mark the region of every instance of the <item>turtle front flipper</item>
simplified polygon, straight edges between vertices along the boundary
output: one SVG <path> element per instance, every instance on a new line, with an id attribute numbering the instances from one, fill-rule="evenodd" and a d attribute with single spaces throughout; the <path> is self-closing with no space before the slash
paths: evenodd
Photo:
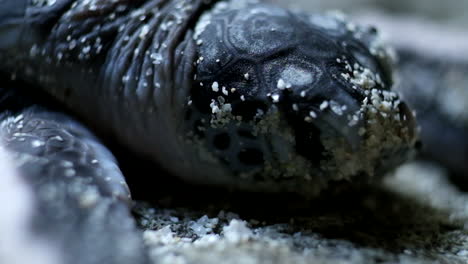
<path id="1" fill-rule="evenodd" d="M 35 103 L 42 101 L 27 96 L 17 84 L 3 85 L 0 89 L 0 97 L 1 121 L 0 125 L 1 147 L 7 153 L 7 157 L 2 156 L 2 162 L 10 161 L 18 175 L 5 175 L 3 170 L 0 182 L 9 181 L 8 177 L 16 177 L 15 181 L 22 182 L 24 192 L 12 192 L 7 202 L 24 209 L 22 214 L 7 216 L 13 218 L 24 218 L 14 226 L 19 228 L 7 233 L 2 231 L 10 227 L 0 220 L 0 232 L 6 241 L 19 241 L 3 235 L 9 233 L 20 238 L 24 234 L 25 239 L 32 243 L 21 243 L 10 245 L 13 253 L 10 259 L 3 259 L 1 263 L 27 263 L 14 261 L 22 259 L 20 254 L 35 249 L 30 248 L 34 241 L 42 241 L 43 251 L 40 255 L 49 258 L 56 258 L 57 263 L 146 263 L 146 256 L 140 234 L 130 213 L 130 196 L 128 188 L 113 156 L 87 129 L 67 115 L 49 110 Z M 58 254 L 49 256 L 47 252 Z M 37 263 L 56 263 L 54 262 L 42 262 Z"/>

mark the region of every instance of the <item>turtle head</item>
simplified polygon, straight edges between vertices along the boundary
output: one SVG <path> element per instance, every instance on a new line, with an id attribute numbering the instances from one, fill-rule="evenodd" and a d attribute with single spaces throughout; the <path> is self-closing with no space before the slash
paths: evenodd
<path id="1" fill-rule="evenodd" d="M 377 44 L 376 30 L 358 28 L 337 15 L 307 15 L 264 4 L 249 4 L 243 5 L 222 3 L 200 19 L 195 31 L 195 40 L 198 45 L 198 56 L 196 60 L 196 77 L 191 99 L 191 127 L 198 138 L 202 138 L 207 149 L 232 171 L 242 176 L 265 180 L 299 177 L 302 181 L 325 175 L 339 180 L 358 174 L 372 174 L 382 153 L 388 154 L 393 160 L 393 153 L 406 149 L 411 136 L 402 140 L 400 130 L 407 126 L 396 119 L 405 118 L 398 110 L 399 97 L 388 89 L 392 86 L 388 52 Z M 378 141 L 387 136 L 387 132 L 398 138 L 400 145 L 379 147 L 375 155 L 367 156 L 368 136 Z M 381 120 L 376 113 L 392 116 L 391 121 Z M 367 124 L 370 119 L 379 126 L 372 128 Z M 386 107 L 384 113 L 381 107 Z"/>

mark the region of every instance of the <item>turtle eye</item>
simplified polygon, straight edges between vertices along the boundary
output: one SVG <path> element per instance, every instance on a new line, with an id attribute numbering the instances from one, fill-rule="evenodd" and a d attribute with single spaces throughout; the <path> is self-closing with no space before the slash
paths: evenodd
<path id="1" fill-rule="evenodd" d="M 216 149 L 220 150 L 224 150 L 228 149 L 231 143 L 231 138 L 229 134 L 225 132 L 218 134 L 213 138 L 213 145 Z"/>
<path id="2" fill-rule="evenodd" d="M 244 148 L 246 149 L 241 149 L 238 154 L 237 157 L 240 163 L 247 166 L 254 166 L 263 165 L 264 160 L 263 156 L 263 152 L 259 149 L 253 148 Z"/>

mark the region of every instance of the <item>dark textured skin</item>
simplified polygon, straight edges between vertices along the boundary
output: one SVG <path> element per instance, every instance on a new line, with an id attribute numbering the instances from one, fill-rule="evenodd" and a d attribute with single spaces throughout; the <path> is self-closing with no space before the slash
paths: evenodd
<path id="1" fill-rule="evenodd" d="M 37 82 L 51 94 L 72 109 L 102 135 L 117 139 L 121 144 L 151 160 L 155 160 L 178 175 L 185 175 L 188 180 L 193 173 L 191 160 L 184 157 L 187 153 L 174 136 L 178 134 L 183 120 L 183 109 L 192 79 L 192 64 L 195 54 L 195 49 L 190 28 L 205 6 L 201 1 L 95 1 L 97 11 L 93 12 L 94 7 L 84 6 L 83 1 L 71 1 L 61 0 L 51 7 L 40 7 L 28 6 L 25 12 L 25 17 L 8 17 L 0 24 L 2 39 L 0 46 L 0 56 L 6 63 L 1 66 L 3 71 L 16 74 L 19 78 Z M 148 38 L 143 39 L 139 37 L 144 23 L 149 26 Z M 159 54 L 162 59 L 157 63 L 153 63 L 152 53 Z M 124 81 L 126 75 L 133 77 Z M 147 75 L 149 68 L 153 72 Z M 173 24 L 165 28 L 168 23 Z M 134 50 L 140 51 L 137 55 Z"/>
<path id="2" fill-rule="evenodd" d="M 0 120 L 2 125 L 0 129 L 1 146 L 7 150 L 19 174 L 27 184 L 34 200 L 32 218 L 27 220 L 32 226 L 32 237 L 46 241 L 61 254 L 60 263 L 116 263 L 146 263 L 147 259 L 142 241 L 129 210 L 130 193 L 114 157 L 90 131 L 71 117 L 63 113 L 54 111 L 54 103 L 43 94 L 27 91 L 24 83 L 7 81 L 2 76 L 0 90 Z"/>
<path id="3" fill-rule="evenodd" d="M 203 12 L 212 7 L 203 0 L 185 1 L 181 0 L 139 1 L 135 0 L 91 1 L 92 5 L 84 5 L 85 1 L 58 0 L 53 6 L 33 6 L 30 1 L 8 0 L 0 14 L 0 70 L 15 78 L 36 84 L 75 113 L 102 136 L 111 138 L 144 157 L 154 161 L 180 177 L 197 182 L 236 186 L 240 178 L 224 179 L 216 177 L 226 174 L 225 168 L 214 167 L 198 158 L 192 149 L 179 139 L 186 131 L 186 106 L 190 95 L 201 114 L 206 114 L 206 107 L 214 95 L 194 84 L 193 73 L 198 74 L 195 83 L 219 81 L 221 85 L 235 86 L 250 102 L 258 103 L 267 108 L 273 106 L 268 94 L 275 91 L 282 64 L 295 65 L 314 72 L 313 82 L 281 94 L 282 98 L 277 105 L 295 131 L 296 138 L 302 145 L 297 147 L 298 153 L 312 161 L 322 161 L 322 146 L 315 136 L 320 134 L 334 133 L 346 138 L 350 146 L 361 140 L 356 127 L 349 128 L 344 117 L 324 111 L 313 124 L 305 125 L 302 118 L 311 110 L 317 111 L 323 100 L 333 100 L 348 107 L 347 112 L 356 111 L 365 96 L 362 90 L 352 88 L 339 77 L 343 67 L 336 59 L 342 54 L 349 55 L 351 63 L 358 62 L 381 75 L 386 86 L 392 86 L 387 68 L 369 54 L 367 43 L 356 42 L 345 32 L 333 32 L 317 28 L 307 22 L 308 16 L 266 6 L 265 18 L 248 17 L 248 9 L 235 11 L 217 18 L 214 25 L 231 24 L 233 30 L 209 28 L 204 34 L 205 45 L 197 46 L 193 37 L 193 28 Z M 68 117 L 31 104 L 38 102 L 16 103 L 17 99 L 24 100 L 25 96 L 13 94 L 17 91 L 10 88 L 4 90 L 1 105 L 6 118 L 14 113 L 23 113 L 24 124 L 21 128 L 14 125 L 3 134 L 6 147 L 15 155 L 30 155 L 18 169 L 27 176 L 28 184 L 34 187 L 40 213 L 35 224 L 40 233 L 62 245 L 67 253 L 67 263 L 142 263 L 146 261 L 140 240 L 128 212 L 128 190 L 108 182 L 106 177 L 121 180 L 122 176 L 111 154 L 84 128 Z M 206 60 L 207 64 L 193 65 L 198 56 L 207 56 L 220 39 L 231 46 L 219 48 L 226 60 L 218 72 L 213 57 Z M 231 98 L 235 111 L 248 120 L 253 113 L 237 98 Z M 251 29 L 252 24 L 266 23 L 278 23 L 278 33 L 268 34 L 259 29 Z M 299 192 L 294 184 L 271 181 L 271 186 Z M 98 201 L 86 201 L 86 190 L 97 191 Z M 76 168 L 71 179 L 63 161 L 71 161 Z M 243 165 L 232 163 L 227 165 L 227 170 L 238 173 Z M 250 73 L 252 83 L 241 81 L 243 73 Z M 27 139 L 16 138 L 15 132 L 27 132 Z M 31 148 L 34 140 L 45 141 L 44 145 Z M 52 194 L 44 195 L 43 188 L 54 188 Z M 58 135 L 65 141 L 58 143 L 52 138 Z M 262 190 L 252 183 L 246 182 L 253 190 Z M 298 112 L 291 111 L 293 103 L 298 104 Z M 94 159 L 108 162 L 93 165 Z M 28 85 L 30 94 L 37 87 Z M 223 159 L 225 154 L 214 153 Z M 239 157 L 234 152 L 232 161 Z M 244 142 L 254 145 L 254 140 Z M 306 89 L 306 97 L 300 94 Z M 370 29 L 369 38 L 374 34 Z M 227 33 L 220 37 L 218 33 Z"/>
<path id="4" fill-rule="evenodd" d="M 266 96 L 273 88 L 279 65 L 289 59 L 291 63 L 316 72 L 316 78 L 304 98 L 297 87 L 278 105 L 296 132 L 297 140 L 304 143 L 298 151 L 301 155 L 314 162 L 322 160 L 320 143 L 315 139 L 319 135 L 340 135 L 352 147 L 359 143 L 358 129 L 347 126 L 348 120 L 329 111 L 318 117 L 318 121 L 310 125 L 299 121 L 311 109 L 317 109 L 322 100 L 331 99 L 348 107 L 347 114 L 356 109 L 364 97 L 362 89 L 353 89 L 340 78 L 344 66 L 336 62 L 336 55 L 348 53 L 351 63 L 357 61 L 381 75 L 385 84 L 390 87 L 390 78 L 386 68 L 373 58 L 365 47 L 372 38 L 372 30 L 366 33 L 361 44 L 342 32 L 325 32 L 308 23 L 306 14 L 295 14 L 269 6 L 264 7 L 279 16 L 268 16 L 268 21 L 279 25 L 278 30 L 292 31 L 284 35 L 270 35 L 262 31 L 250 32 L 249 19 L 236 22 L 230 41 L 239 50 L 231 55 L 237 59 L 236 67 L 225 67 L 223 73 L 210 73 L 208 65 L 194 66 L 198 54 L 205 55 L 205 45 L 198 47 L 193 37 L 193 28 L 203 12 L 212 7 L 209 1 L 196 0 L 112 1 L 85 1 L 57 0 L 53 6 L 32 5 L 29 1 L 8 0 L 6 4 L 16 11 L 0 20 L 0 58 L 3 62 L 0 69 L 20 79 L 36 83 L 74 112 L 101 136 L 112 139 L 144 158 L 155 162 L 176 175 L 188 181 L 254 189 L 281 189 L 295 191 L 297 183 L 277 183 L 273 180 L 257 186 L 255 181 L 242 181 L 232 175 L 239 172 L 239 166 L 231 164 L 219 166 L 203 158 L 196 146 L 185 143 L 186 123 L 186 106 L 191 94 L 196 105 L 204 104 L 209 97 L 192 83 L 195 72 L 201 81 L 209 81 L 215 77 L 235 84 L 237 80 L 226 77 L 233 68 L 252 71 L 252 81 L 262 83 L 239 86 L 240 91 L 245 92 L 248 100 L 260 102 L 268 107 L 272 104 Z M 399 161 L 389 162 L 385 159 L 378 166 L 384 171 L 407 156 L 390 154 L 390 159 L 397 157 Z M 258 66 L 272 67 L 263 80 Z M 293 101 L 299 105 L 299 113 L 290 112 Z M 248 42 L 253 39 L 264 39 L 257 47 Z M 204 37 L 207 44 L 218 39 L 211 35 Z M 249 116 L 248 111 L 240 107 L 243 116 Z M 288 39 L 296 37 L 302 41 L 294 42 Z M 326 177 L 319 176 L 320 180 L 326 182 Z"/>
<path id="5" fill-rule="evenodd" d="M 333 77 L 341 66 L 335 60 L 339 52 L 350 54 L 353 59 L 376 71 L 381 72 L 386 84 L 390 84 L 383 66 L 372 59 L 365 48 L 351 41 L 346 49 L 338 44 L 344 40 L 349 41 L 349 37 L 338 32 L 321 31 L 304 21 L 305 17 L 293 13 L 281 14 L 278 18 L 268 17 L 269 21 L 294 23 L 294 27 L 292 35 L 284 34 L 267 36 L 262 45 L 256 46 L 248 41 L 266 36 L 260 31 L 241 37 L 260 18 L 232 22 L 231 17 L 217 19 L 216 24 L 233 23 L 238 31 L 228 36 L 216 37 L 216 28 L 208 30 L 205 44 L 216 44 L 219 39 L 234 46 L 224 50 L 223 58 L 228 60 L 218 73 L 213 65 L 199 64 L 195 69 L 193 63 L 196 53 L 206 56 L 212 46 L 206 45 L 196 48 L 191 29 L 202 11 L 210 7 L 199 1 L 192 1 L 193 7 L 185 13 L 186 19 L 176 26 L 166 24 L 181 10 L 175 7 L 184 1 L 95 1 L 96 7 L 82 7 L 79 1 L 58 1 L 54 6 L 31 6 L 28 1 L 9 1 L 4 2 L 0 14 L 0 46 L 1 70 L 14 77 L 36 83 L 74 111 L 102 135 L 109 135 L 134 151 L 158 162 L 174 173 L 187 179 L 203 178 L 203 173 L 223 173 L 203 170 L 204 165 L 190 164 L 197 161 L 185 158 L 191 155 L 174 137 L 184 130 L 184 106 L 190 93 L 202 114 L 213 95 L 199 87 L 192 87 L 192 73 L 197 72 L 197 81 L 211 83 L 216 80 L 228 85 L 234 84 L 250 101 L 259 102 L 268 109 L 272 104 L 267 94 L 274 91 L 283 54 L 287 54 L 292 61 L 287 62 L 314 70 L 319 77 L 309 89 L 305 97 L 300 96 L 298 89 L 283 95 L 279 106 L 295 129 L 307 135 L 320 132 L 324 123 L 327 131 L 338 131 L 351 142 L 360 140 L 355 130 L 346 130 L 345 121 L 329 112 L 321 115 L 318 122 L 306 127 L 300 120 L 311 109 L 316 110 L 323 99 L 333 99 L 355 110 L 363 96 L 360 90 L 352 90 L 349 85 Z M 145 258 L 126 205 L 122 200 L 127 200 L 127 190 L 107 183 L 106 177 L 122 179 L 113 158 L 87 130 L 65 115 L 52 112 L 25 99 L 24 95 L 16 95 L 16 89 L 0 89 L 3 119 L 18 113 L 23 113 L 24 126 L 3 130 L 5 145 L 13 155 L 30 155 L 19 168 L 35 191 L 39 212 L 35 224 L 38 231 L 62 245 L 67 251 L 67 263 L 144 263 Z M 306 146 L 298 152 L 309 159 L 320 159 L 316 150 L 322 147 L 313 138 L 303 137 L 298 131 L 295 136 Z M 89 207 L 83 206 L 82 191 L 89 188 L 98 192 L 100 199 Z M 231 98 L 238 113 L 247 118 L 252 114 L 237 98 Z M 71 161 L 76 167 L 73 179 L 67 178 L 68 173 L 63 167 L 63 161 Z M 241 73 L 250 72 L 253 83 L 243 87 L 242 74 L 232 74 L 233 69 Z M 41 191 L 43 187 L 56 189 L 53 201 Z M 452 145 L 462 136 L 459 132 L 453 137 L 447 137 Z M 27 138 L 21 140 L 15 136 L 15 132 L 26 132 Z M 33 140 L 45 141 L 45 145 L 32 148 Z M 93 158 L 107 162 L 107 165 L 92 165 Z M 299 113 L 291 112 L 292 103 L 299 103 Z M 58 143 L 52 138 L 58 135 L 65 141 Z M 144 25 L 148 25 L 147 35 L 142 34 Z M 307 43 L 292 42 L 297 37 Z M 263 66 L 268 67 L 268 74 L 264 74 Z M 236 170 L 241 165 L 228 165 Z M 135 15 L 130 14 L 136 10 L 142 11 Z M 162 15 L 149 14 L 153 10 Z M 74 184 L 81 186 L 73 190 Z"/>

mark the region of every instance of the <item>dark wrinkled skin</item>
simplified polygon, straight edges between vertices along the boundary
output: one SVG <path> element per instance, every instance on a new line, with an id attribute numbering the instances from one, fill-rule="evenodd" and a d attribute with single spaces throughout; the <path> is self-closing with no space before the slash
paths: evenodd
<path id="1" fill-rule="evenodd" d="M 226 179 L 221 177 L 228 171 L 242 170 L 241 165 L 231 164 L 220 168 L 202 160 L 177 137 L 192 128 L 186 124 L 187 102 L 191 95 L 195 106 L 205 108 L 214 95 L 198 86 L 199 82 L 241 83 L 236 87 L 247 95 L 247 101 L 259 102 L 268 108 L 273 105 L 268 93 L 276 89 L 279 72 L 277 68 L 283 61 L 271 61 L 271 79 L 255 86 L 242 84 L 242 75 L 229 74 L 232 68 L 225 67 L 222 74 L 210 72 L 210 67 L 202 64 L 193 65 L 198 56 L 207 54 L 206 45 L 198 46 L 193 38 L 193 28 L 202 13 L 213 6 L 203 1 L 191 1 L 191 8 L 183 9 L 185 1 L 98 1 L 95 7 L 83 7 L 79 2 L 63 0 L 52 6 L 27 6 L 25 1 L 8 1 L 6 10 L 15 11 L 0 15 L 0 58 L 3 62 L 0 70 L 18 79 L 36 84 L 77 115 L 102 137 L 108 137 L 136 153 L 157 163 L 177 176 L 199 183 L 249 187 L 260 190 L 264 187 L 291 191 L 295 188 L 273 181 L 264 186 L 253 182 L 241 183 L 238 177 Z M 365 58 L 363 63 L 381 74 L 387 87 L 391 85 L 389 73 L 359 42 L 349 41 L 348 36 L 335 37 L 304 23 L 301 15 L 289 13 L 278 17 L 279 22 L 288 21 L 294 25 L 300 39 L 307 39 L 306 43 L 289 43 L 297 52 L 285 49 L 286 57 L 324 77 L 305 89 L 312 90 L 304 97 L 296 87 L 277 105 L 295 130 L 297 139 L 307 147 L 297 151 L 311 161 L 323 159 L 318 150 L 322 150 L 321 142 L 309 135 L 330 133 L 345 138 L 350 146 L 361 140 L 356 128 L 350 129 L 344 125 L 348 121 L 330 112 L 320 115 L 317 122 L 310 125 L 303 124 L 303 116 L 312 109 L 316 110 L 324 99 L 332 99 L 347 106 L 349 111 L 358 109 L 360 101 L 365 97 L 360 89 L 354 90 L 334 75 L 339 75 L 342 66 L 335 60 L 339 53 L 349 54 L 352 62 Z M 87 132 L 80 136 L 84 128 L 68 127 L 68 119 L 53 113 L 28 110 L 21 105 L 9 111 L 25 111 L 26 121 L 38 118 L 45 121 L 47 126 L 55 128 L 55 134 L 68 132 L 74 136 L 69 140 L 77 164 L 84 162 L 81 173 L 87 175 L 92 187 L 97 187 L 104 200 L 97 203 L 110 211 L 97 217 L 97 221 L 110 230 L 98 231 L 109 233 L 109 237 L 99 238 L 101 242 L 120 241 L 129 236 L 136 236 L 126 206 L 127 190 L 114 194 L 118 188 L 107 183 L 102 173 L 88 173 L 87 168 L 86 147 L 99 153 L 106 153 L 95 139 Z M 57 178 L 67 173 L 58 169 L 55 173 L 42 173 L 40 165 L 32 163 L 25 166 L 25 172 L 32 175 L 51 176 L 47 180 L 61 190 L 65 197 L 59 207 L 68 209 L 71 216 L 49 219 L 56 208 L 44 202 L 48 212 L 43 220 L 62 223 L 70 217 L 86 222 L 96 211 L 89 212 L 77 206 L 75 194 L 66 192 L 69 181 Z M 232 55 L 238 59 L 238 70 L 244 74 L 265 63 L 261 57 L 277 56 L 278 50 L 260 52 L 247 43 L 243 48 L 248 49 Z M 403 161 L 412 145 L 390 153 L 388 166 L 382 166 L 381 174 Z M 114 258 L 108 264 L 126 260 L 112 253 L 118 249 L 99 251 L 98 245 L 95 250 L 106 258 Z M 251 115 L 239 98 L 231 99 L 238 103 L 237 111 L 246 118 Z M 12 143 L 9 147 L 13 152 L 26 153 L 34 149 L 23 149 L 21 144 Z M 119 234 L 118 223 L 103 225 L 112 219 L 123 219 L 126 228 Z M 81 246 L 96 238 L 83 224 L 91 236 L 79 236 Z M 51 160 L 53 168 L 68 156 L 58 151 L 58 160 Z M 262 71 L 257 69 L 252 72 L 250 81 L 259 81 Z M 134 256 L 125 256 L 132 262 L 146 259 L 136 251 Z M 246 33 L 249 23 L 239 23 L 240 31 Z M 112 156 L 106 154 L 101 159 L 115 163 Z M 209 34 L 205 44 L 219 40 Z M 299 104 L 299 113 L 291 111 L 294 102 Z M 339 45 L 344 39 L 351 45 L 345 48 Z M 284 38 L 278 44 L 281 49 L 289 39 Z M 40 133 L 33 129 L 27 133 L 41 137 Z M 103 168 L 104 174 L 113 173 L 112 168 Z M 402 110 L 402 116 L 411 117 L 407 110 Z M 76 253 L 72 252 L 69 258 L 77 260 Z M 31 183 L 37 187 L 44 183 L 40 181 Z M 206 109 L 196 109 L 203 115 Z M 58 239 L 68 240 L 67 234 Z M 238 33 L 233 33 L 230 37 L 238 37 Z M 6 133 L 7 140 L 14 137 Z M 224 153 L 214 153 L 223 158 Z M 278 22 L 272 16 L 268 20 Z M 271 42 L 267 34 L 266 44 Z M 114 176 L 121 179 L 118 171 Z M 204 34 L 213 33 L 212 28 Z M 194 84 L 194 73 L 198 76 Z M 1 90 L 8 94 L 10 90 Z"/>
<path id="2" fill-rule="evenodd" d="M 200 154 L 198 147 L 185 141 L 185 134 L 193 129 L 186 124 L 186 106 L 190 96 L 194 96 L 194 105 L 206 104 L 210 97 L 198 92 L 202 90 L 193 85 L 193 74 L 198 73 L 197 82 L 218 77 L 227 84 L 241 81 L 218 76 L 205 76 L 202 67 L 193 68 L 198 55 L 204 56 L 206 46 L 217 38 L 203 35 L 206 45 L 198 46 L 193 37 L 193 29 L 201 14 L 212 6 L 204 1 L 97 1 L 88 6 L 83 2 L 62 0 L 51 6 L 28 6 L 24 12 L 14 13 L 5 18 L 0 27 L 0 34 L 6 38 L 0 43 L 0 58 L 6 62 L 1 69 L 19 78 L 36 83 L 74 112 L 102 136 L 110 137 L 133 152 L 158 163 L 173 174 L 191 182 L 239 187 L 244 189 L 309 192 L 307 180 L 288 181 L 278 184 L 276 180 L 240 179 L 238 174 L 243 171 L 239 163 L 218 164 Z M 279 73 L 274 64 L 284 64 L 281 60 L 289 60 L 313 72 L 319 79 L 305 87 L 293 87 L 293 92 L 288 95 L 284 94 L 278 105 L 280 113 L 295 131 L 294 135 L 304 146 L 298 143 L 298 153 L 314 164 L 311 173 L 321 182 L 314 188 L 320 189 L 327 184 L 329 172 L 318 168 L 331 156 L 321 156 L 323 142 L 318 137 L 344 139 L 344 144 L 351 154 L 363 140 L 358 131 L 362 124 L 350 128 L 345 117 L 357 110 L 364 96 L 363 90 L 350 87 L 340 78 L 344 66 L 336 62 L 337 55 L 346 54 L 352 64 L 356 61 L 380 74 L 386 87 L 390 86 L 389 73 L 365 48 L 372 39 L 373 31 L 363 32 L 362 43 L 344 33 L 332 34 L 319 30 L 307 22 L 308 17 L 302 14 L 295 14 L 260 5 L 264 9 L 279 14 L 268 16 L 267 22 L 279 24 L 279 30 L 291 31 L 291 36 L 306 41 L 286 43 L 286 37 L 274 43 L 268 33 L 257 31 L 258 37 L 246 38 L 242 35 L 249 30 L 249 19 L 240 19 L 238 32 L 230 33 L 244 53 L 253 58 L 284 53 L 285 58 L 271 63 L 270 80 L 257 90 L 254 82 L 260 81 L 260 72 L 253 73 L 250 81 L 240 91 L 246 93 L 246 102 L 259 102 L 268 108 L 272 105 L 267 93 L 276 89 L 276 79 Z M 382 174 L 404 160 L 412 147 L 406 142 L 401 146 L 382 151 L 386 158 L 372 163 L 378 174 Z M 331 99 L 347 107 L 343 115 L 336 115 L 329 110 L 318 116 L 317 121 L 310 125 L 303 123 L 304 116 L 311 110 L 317 110 L 322 102 Z M 239 70 L 248 70 L 249 65 L 262 66 L 256 58 L 248 63 L 242 61 L 240 53 L 230 55 L 240 59 Z M 270 51 L 260 50 L 250 42 L 263 38 L 272 47 Z M 263 162 L 274 164 L 279 159 L 266 157 L 272 150 L 261 147 Z M 411 119 L 409 111 L 401 110 L 402 119 Z M 15 2 L 15 10 L 24 9 L 23 2 Z M 208 148 L 209 152 L 222 159 L 224 155 Z M 363 179 L 373 173 L 357 171 Z M 293 103 L 300 105 L 298 113 L 292 112 Z M 303 97 L 300 92 L 305 88 L 312 91 Z M 248 111 L 240 110 L 242 116 L 248 119 Z M 245 12 L 241 9 L 234 11 L 242 16 Z M 234 79 L 243 75 L 230 74 Z M 241 102 L 236 110 L 244 108 Z M 411 128 L 412 123 L 402 125 Z"/>
<path id="3" fill-rule="evenodd" d="M 195 51 L 191 39 L 188 24 L 192 23 L 191 18 L 201 11 L 201 1 L 194 2 L 194 8 L 182 15 L 181 10 L 172 7 L 182 1 L 119 1 L 113 2 L 99 1 L 97 8 L 98 12 L 93 12 L 78 2 L 73 7 L 73 1 L 59 1 L 51 7 L 29 7 L 26 12 L 26 20 L 4 26 L 3 32 L 16 30 L 21 33 L 15 34 L 7 32 L 9 37 L 20 37 L 14 41 L 2 41 L 1 56 L 9 63 L 1 66 L 9 72 L 15 72 L 19 77 L 37 82 L 71 109 L 78 110 L 79 115 L 102 134 L 115 136 L 120 143 L 151 159 L 162 160 L 168 168 L 175 168 L 182 154 L 175 152 L 180 149 L 171 137 L 177 129 L 182 109 L 178 109 L 185 101 L 187 90 L 187 84 L 190 73 L 187 69 L 192 62 Z M 148 15 L 146 21 L 151 27 L 149 34 L 155 37 L 140 41 L 139 34 L 143 23 L 138 15 L 133 17 L 128 14 L 140 7 L 144 10 L 161 10 L 162 17 Z M 141 57 L 146 50 L 159 53 L 162 57 L 162 65 L 150 76 L 145 75 L 146 70 L 152 62 Z M 174 16 L 183 16 L 187 19 L 180 25 L 171 27 L 166 31 L 161 29 L 161 25 Z M 174 53 L 184 51 L 185 57 L 174 57 Z M 119 26 L 125 23 L 129 25 L 119 34 Z M 154 88 L 155 83 L 167 84 L 158 89 Z M 127 83 L 123 81 L 125 75 L 132 76 Z M 149 88 L 142 87 L 144 82 L 148 82 Z M 136 82 L 135 77 L 141 75 L 142 79 Z M 137 49 L 141 49 L 140 55 L 133 52 Z M 187 167 L 178 166 L 187 173 Z M 41 50 L 36 54 L 33 46 Z M 121 124 L 138 124 L 124 127 Z M 155 47 L 155 43 L 160 43 L 159 47 Z"/>

